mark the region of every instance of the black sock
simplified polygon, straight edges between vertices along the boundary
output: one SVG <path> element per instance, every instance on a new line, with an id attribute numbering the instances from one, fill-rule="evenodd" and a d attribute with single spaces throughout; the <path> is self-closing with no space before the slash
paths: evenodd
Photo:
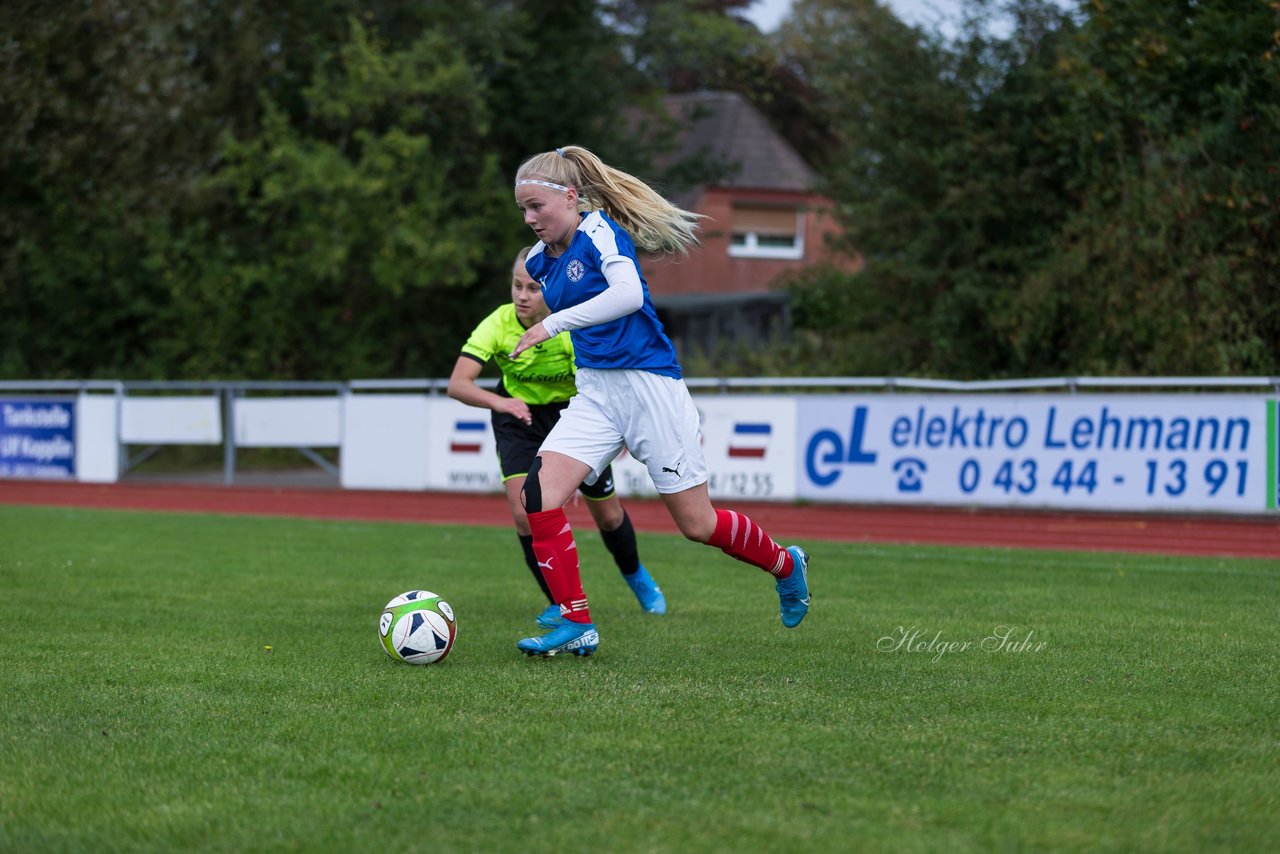
<path id="1" fill-rule="evenodd" d="M 601 530 L 601 536 L 606 547 L 613 557 L 620 571 L 625 575 L 632 575 L 639 569 L 640 563 L 635 532 L 629 517 L 624 508 L 624 515 L 623 520 L 619 527 L 611 531 Z"/>
<path id="2" fill-rule="evenodd" d="M 521 545 L 525 555 L 526 563 L 536 581 L 550 604 L 556 604 L 553 597 L 538 565 L 537 559 L 533 549 L 533 535 L 518 535 Z"/>

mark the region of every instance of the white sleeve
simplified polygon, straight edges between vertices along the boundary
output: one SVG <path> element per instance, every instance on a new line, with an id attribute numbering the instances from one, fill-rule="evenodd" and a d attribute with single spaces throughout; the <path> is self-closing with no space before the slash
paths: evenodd
<path id="1" fill-rule="evenodd" d="M 632 258 L 622 255 L 615 255 L 604 260 L 603 274 L 609 286 L 601 293 L 578 305 L 553 313 L 543 320 L 543 325 L 549 336 L 553 337 L 566 330 L 583 328 L 607 322 L 639 310 L 643 304 L 643 290 L 638 270 Z"/>

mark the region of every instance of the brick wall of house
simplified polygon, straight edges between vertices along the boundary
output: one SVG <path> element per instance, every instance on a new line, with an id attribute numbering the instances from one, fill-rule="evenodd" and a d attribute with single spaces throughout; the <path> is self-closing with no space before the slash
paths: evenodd
<path id="1" fill-rule="evenodd" d="M 731 188 L 708 188 L 702 195 L 695 211 L 709 217 L 702 222 L 700 233 L 702 244 L 687 256 L 650 256 L 642 262 L 644 275 L 653 296 L 699 294 L 740 294 L 768 292 L 774 280 L 780 276 L 833 258 L 825 247 L 825 236 L 840 232 L 829 213 L 830 201 L 814 194 L 780 191 L 750 190 Z M 731 208 L 738 204 L 804 208 L 804 258 L 798 259 L 746 258 L 730 256 Z M 837 258 L 841 267 L 855 271 L 860 263 Z"/>

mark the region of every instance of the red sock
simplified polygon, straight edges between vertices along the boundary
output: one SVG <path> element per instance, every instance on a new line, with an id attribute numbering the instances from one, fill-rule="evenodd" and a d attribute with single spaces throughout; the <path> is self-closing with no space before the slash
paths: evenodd
<path id="1" fill-rule="evenodd" d="M 581 582 L 577 547 L 564 510 L 559 509 L 530 513 L 528 517 L 533 541 L 533 549 L 541 572 L 553 599 L 560 607 L 561 615 L 572 622 L 591 623 L 587 601 Z"/>
<path id="2" fill-rule="evenodd" d="M 727 510 L 717 510 L 717 523 L 714 533 L 707 543 L 720 549 L 732 557 L 760 568 L 779 578 L 786 578 L 791 574 L 793 563 L 791 555 L 770 538 L 760 527 L 744 514 Z"/>

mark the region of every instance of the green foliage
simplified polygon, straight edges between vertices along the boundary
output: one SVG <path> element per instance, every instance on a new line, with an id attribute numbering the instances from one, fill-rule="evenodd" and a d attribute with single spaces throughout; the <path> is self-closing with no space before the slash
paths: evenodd
<path id="1" fill-rule="evenodd" d="M 188 109 L 207 89 L 199 69 L 185 57 L 179 32 L 194 23 L 186 8 L 165 16 L 165 3 L 83 3 L 52 16 L 45 4 L 27 2 L 7 5 L 0 36 L 0 184 L 0 371 L 20 376 L 98 375 L 98 367 L 126 361 L 142 339 L 139 328 L 163 293 L 145 266 L 146 244 L 163 226 L 167 199 L 179 194 L 197 172 L 186 148 L 199 146 L 209 115 Z"/>
<path id="2" fill-rule="evenodd" d="M 745 0 L 572 0 L 552 5 L 474 0 L 289 0 L 259 5 L 230 0 L 105 0 L 61 6 L 14 0 L 0 17 L 0 376 L 145 378 L 421 376 L 446 374 L 467 329 L 504 296 L 509 257 L 529 238 L 509 200 L 509 177 L 527 154 L 580 142 L 673 193 L 717 173 L 724 164 L 669 161 L 672 126 L 651 137 L 635 132 L 637 111 L 655 113 L 658 92 L 718 88 L 742 92 L 818 167 L 845 232 L 836 247 L 865 258 L 862 274 L 812 268 L 791 282 L 796 332 L 789 344 L 716 355 L 706 366 L 715 372 L 926 374 L 958 378 L 1069 373 L 1280 373 L 1280 169 L 1280 55 L 1275 8 L 1265 0 L 1083 2 L 1068 15 L 1054 0 L 969 0 L 969 16 L 954 33 L 926 32 L 906 25 L 873 0 L 798 0 L 790 24 L 768 39 L 741 18 Z"/>
<path id="3" fill-rule="evenodd" d="M 628 47 L 637 70 L 647 75 L 664 91 L 682 92 L 700 89 L 738 89 L 752 82 L 751 76 L 767 76 L 772 62 L 761 63 L 761 56 L 767 53 L 767 46 L 753 26 L 732 14 L 750 5 L 749 0 L 699 0 L 692 2 L 677 0 L 615 0 L 604 4 L 616 25 L 629 36 Z"/>
<path id="4" fill-rule="evenodd" d="M 354 21 L 350 41 L 320 65 L 302 95 L 307 125 L 292 124 L 282 108 L 264 95 L 261 134 L 243 142 L 228 137 L 223 146 L 224 165 L 201 186 L 208 211 L 225 212 L 211 241 L 206 220 L 195 220 L 183 234 L 192 251 L 171 256 L 176 276 L 188 289 L 171 326 L 186 329 L 202 322 L 205 333 L 199 340 L 164 339 L 163 361 L 181 366 L 182 374 L 269 377 L 382 376 L 414 361 L 426 341 L 447 339 L 472 307 L 466 289 L 476 284 L 489 247 L 502 245 L 510 218 L 509 201 L 495 158 L 470 142 L 486 134 L 487 114 L 480 81 L 459 49 L 441 34 L 429 32 L 402 51 L 391 52 Z"/>
<path id="5" fill-rule="evenodd" d="M 128 378 L 329 378 L 446 374 L 473 323 L 504 297 L 511 256 L 530 239 L 510 198 L 509 176 L 526 155 L 573 140 L 638 163 L 646 151 L 615 119 L 635 78 L 625 73 L 617 40 L 585 0 L 550 7 L 492 2 L 286 2 L 262 6 L 193 1 L 85 4 L 50 17 L 39 3 L 21 4 L 0 22 L 0 118 L 0 206 L 0 376 L 122 376 Z"/>
<path id="6" fill-rule="evenodd" d="M 1280 367 L 1280 295 L 1274 275 L 1280 264 L 1280 181 L 1274 165 L 1280 133 L 1280 67 L 1274 54 L 1277 19 L 1267 3 L 1215 3 L 1160 8 L 1160 4 L 1120 4 L 1100 8 L 1085 26 L 1064 41 L 1049 84 L 1069 95 L 1072 112 L 1057 118 L 1052 134 L 1076 157 L 1080 206 L 1070 212 L 1048 246 L 1049 258 L 1032 268 L 1009 316 L 1016 363 L 1140 373 L 1267 373 Z M 1072 297 L 1058 308 L 1052 295 L 1065 292 Z M 1059 341 L 1056 352 L 1045 352 L 1046 341 Z"/>
<path id="7" fill-rule="evenodd" d="M 776 130 L 810 160 L 817 160 L 830 149 L 831 141 L 824 117 L 817 116 L 815 91 L 779 51 L 778 46 L 742 17 L 752 0 L 607 0 L 601 4 L 622 36 L 635 73 L 661 92 L 678 94 L 706 90 L 727 90 L 739 93 L 767 116 Z M 668 186 L 686 188 L 718 177 L 729 164 L 689 164 L 671 176 Z"/>
<path id="8" fill-rule="evenodd" d="M 1009 36 L 995 36 L 981 4 L 961 33 L 949 39 L 907 28 L 869 0 L 805 0 L 785 37 L 786 49 L 820 93 L 839 142 L 823 170 L 851 251 L 865 252 L 866 270 L 858 276 L 813 272 L 793 284 L 799 320 L 835 351 L 871 347 L 876 373 L 974 377 L 1055 373 L 1269 373 L 1280 369 L 1280 306 L 1273 271 L 1280 268 L 1279 177 L 1273 163 L 1280 124 L 1275 13 L 1266 2 L 1083 4 L 1072 18 L 1037 0 L 1011 2 L 1014 26 Z"/>

